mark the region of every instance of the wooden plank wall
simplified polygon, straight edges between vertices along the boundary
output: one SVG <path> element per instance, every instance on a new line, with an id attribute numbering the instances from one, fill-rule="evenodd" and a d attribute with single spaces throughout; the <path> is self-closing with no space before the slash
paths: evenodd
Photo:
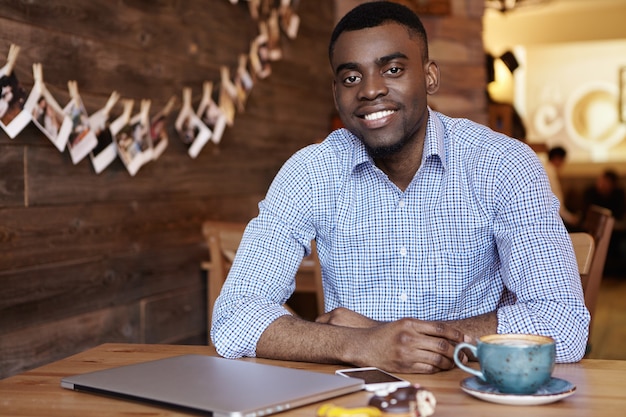
<path id="1" fill-rule="evenodd" d="M 245 2 L 235 5 L 226 0 L 130 0 L 126 1 L 34 0 L 27 2 L 0 0 L 0 67 L 4 64 L 11 43 L 22 47 L 14 72 L 26 88 L 33 86 L 32 63 L 42 62 L 45 84 L 62 106 L 68 101 L 67 80 L 75 80 L 89 113 L 101 109 L 114 89 L 125 98 L 152 100 L 153 115 L 174 95 L 179 99 L 167 123 L 171 142 L 161 158 L 142 167 L 134 178 L 129 175 L 119 159 L 98 176 L 87 159 L 73 166 L 68 153 L 60 153 L 32 124 L 14 139 L 0 132 L 0 378 L 55 360 L 104 342 L 206 343 L 205 285 L 199 264 L 208 257 L 200 226 L 204 219 L 247 221 L 257 213 L 257 205 L 280 166 L 294 151 L 327 135 L 333 108 L 326 48 L 333 21 L 332 2 L 299 1 L 300 29 L 295 41 L 282 36 L 283 59 L 272 64 L 272 76 L 255 84 L 245 112 L 236 114 L 234 127 L 227 128 L 219 146 L 209 144 L 193 161 L 173 129 L 183 87 L 192 87 L 195 105 L 201 97 L 203 81 L 219 82 L 219 67 L 224 64 L 235 70 L 239 53 L 245 53 L 258 30 Z"/>

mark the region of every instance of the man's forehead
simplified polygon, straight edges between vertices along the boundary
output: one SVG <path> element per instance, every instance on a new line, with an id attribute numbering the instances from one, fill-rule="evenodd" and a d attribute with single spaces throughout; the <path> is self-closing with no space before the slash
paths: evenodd
<path id="1" fill-rule="evenodd" d="M 343 32 L 338 38 L 335 44 L 332 59 L 333 67 L 345 61 L 375 61 L 390 55 L 404 54 L 408 56 L 411 50 L 421 53 L 421 46 L 414 36 L 410 36 L 409 30 L 404 26 L 394 23 L 391 23 L 375 27 Z"/>

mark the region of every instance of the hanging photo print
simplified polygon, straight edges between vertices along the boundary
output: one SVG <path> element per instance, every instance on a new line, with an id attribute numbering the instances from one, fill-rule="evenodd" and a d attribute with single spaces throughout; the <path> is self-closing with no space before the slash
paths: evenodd
<path id="1" fill-rule="evenodd" d="M 269 57 L 267 26 L 265 22 L 259 22 L 259 35 L 251 42 L 249 54 L 251 68 L 255 76 L 261 79 L 267 78 L 272 73 Z"/>
<path id="2" fill-rule="evenodd" d="M 71 99 L 64 109 L 64 113 L 69 116 L 72 122 L 72 127 L 67 144 L 73 164 L 76 164 L 84 158 L 96 147 L 98 142 L 96 136 L 90 127 L 89 118 L 78 91 L 77 81 L 68 81 L 68 87 Z"/>
<path id="3" fill-rule="evenodd" d="M 132 158 L 129 156 L 130 152 L 128 148 L 132 147 L 133 143 L 132 138 L 132 129 L 130 125 L 131 115 L 134 103 L 134 100 L 123 100 L 123 111 L 121 115 L 111 122 L 108 129 L 113 140 L 116 150 L 116 155 L 119 155 L 122 162 L 132 176 L 134 176 L 139 168 L 139 164 L 132 165 Z M 126 151 L 122 153 L 121 149 Z"/>
<path id="4" fill-rule="evenodd" d="M 213 82 L 205 82 L 203 86 L 203 97 L 198 107 L 196 114 L 212 132 L 211 139 L 213 143 L 218 144 L 220 141 L 226 126 L 226 117 L 219 106 L 217 104 L 212 98 L 213 88 Z"/>
<path id="5" fill-rule="evenodd" d="M 66 145 L 72 129 L 72 120 L 63 111 L 63 110 L 48 90 L 43 81 L 43 73 L 41 63 L 34 63 L 33 68 L 34 84 L 25 107 L 31 111 L 33 123 L 38 127 L 41 132 L 45 134 L 60 152 L 64 151 Z"/>
<path id="6" fill-rule="evenodd" d="M 89 155 L 94 169 L 97 174 L 101 173 L 117 156 L 116 148 L 110 128 L 109 123 L 110 112 L 121 96 L 114 91 L 103 108 L 92 114 L 89 118 L 90 129 L 93 131 L 97 139 L 97 144 Z"/>
<path id="7" fill-rule="evenodd" d="M 203 86 L 203 97 L 198 107 L 197 114 L 202 120 L 208 128 L 212 131 L 211 139 L 216 145 L 220 142 L 227 123 L 227 118 L 220 107 L 213 99 L 212 95 L 213 91 L 213 82 L 205 82 Z"/>
<path id="8" fill-rule="evenodd" d="M 199 153 L 211 137 L 212 132 L 194 112 L 192 108 L 191 88 L 183 88 L 183 102 L 181 110 L 175 122 L 175 127 L 179 136 L 184 144 L 188 146 L 188 155 L 193 158 L 197 157 Z"/>
<path id="9" fill-rule="evenodd" d="M 300 17 L 296 14 L 295 9 L 297 8 L 297 4 L 300 0 L 281 0 L 281 3 L 279 11 L 280 21 L 280 25 L 283 30 L 290 39 L 296 39 L 298 31 L 300 22 Z"/>
<path id="10" fill-rule="evenodd" d="M 7 59 L 7 63 L 0 69 L 0 124 L 4 130 L 11 139 L 15 138 L 31 120 L 31 113 L 26 109 L 24 109 L 26 101 L 26 93 L 20 84 L 13 70 L 18 56 L 20 48 L 12 44 L 10 47 Z"/>
<path id="11" fill-rule="evenodd" d="M 268 56 L 271 61 L 276 61 L 282 59 L 282 50 L 280 44 L 280 31 L 278 11 L 275 9 L 273 9 L 270 14 L 268 21 L 267 19 L 268 29 L 268 44 L 269 52 Z"/>
<path id="12" fill-rule="evenodd" d="M 168 102 L 165 107 L 152 118 L 150 122 L 150 135 L 153 151 L 152 159 L 155 160 L 161 155 L 167 146 L 169 141 L 166 123 L 167 117 L 171 111 L 176 99 L 173 96 Z"/>
<path id="13" fill-rule="evenodd" d="M 119 155 L 131 176 L 134 176 L 138 171 L 140 167 L 152 159 L 152 150 L 150 143 L 149 131 L 150 127 L 149 118 L 150 100 L 142 100 L 139 113 L 132 117 L 127 125 L 122 128 L 115 137 Z"/>

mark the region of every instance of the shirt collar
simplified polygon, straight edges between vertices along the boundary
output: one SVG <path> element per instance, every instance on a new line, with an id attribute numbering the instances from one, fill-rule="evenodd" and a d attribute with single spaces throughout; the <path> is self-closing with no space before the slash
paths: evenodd
<path id="1" fill-rule="evenodd" d="M 447 169 L 445 146 L 444 140 L 445 136 L 445 130 L 444 125 L 440 117 L 440 113 L 434 111 L 429 108 L 429 116 L 427 125 L 423 156 L 422 157 L 422 166 L 426 160 L 433 156 L 438 156 L 444 169 Z"/>

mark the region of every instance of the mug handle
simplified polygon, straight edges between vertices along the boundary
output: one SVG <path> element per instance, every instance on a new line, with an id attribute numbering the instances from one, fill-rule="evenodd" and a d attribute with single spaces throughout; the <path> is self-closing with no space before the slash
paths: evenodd
<path id="1" fill-rule="evenodd" d="M 462 342 L 455 347 L 454 354 L 453 358 L 455 363 L 460 369 L 477 377 L 483 381 L 485 381 L 485 378 L 482 372 L 469 367 L 464 364 L 458 359 L 458 355 L 460 351 L 464 348 L 469 349 L 476 358 L 477 356 L 477 347 L 473 345 L 468 343 Z"/>

